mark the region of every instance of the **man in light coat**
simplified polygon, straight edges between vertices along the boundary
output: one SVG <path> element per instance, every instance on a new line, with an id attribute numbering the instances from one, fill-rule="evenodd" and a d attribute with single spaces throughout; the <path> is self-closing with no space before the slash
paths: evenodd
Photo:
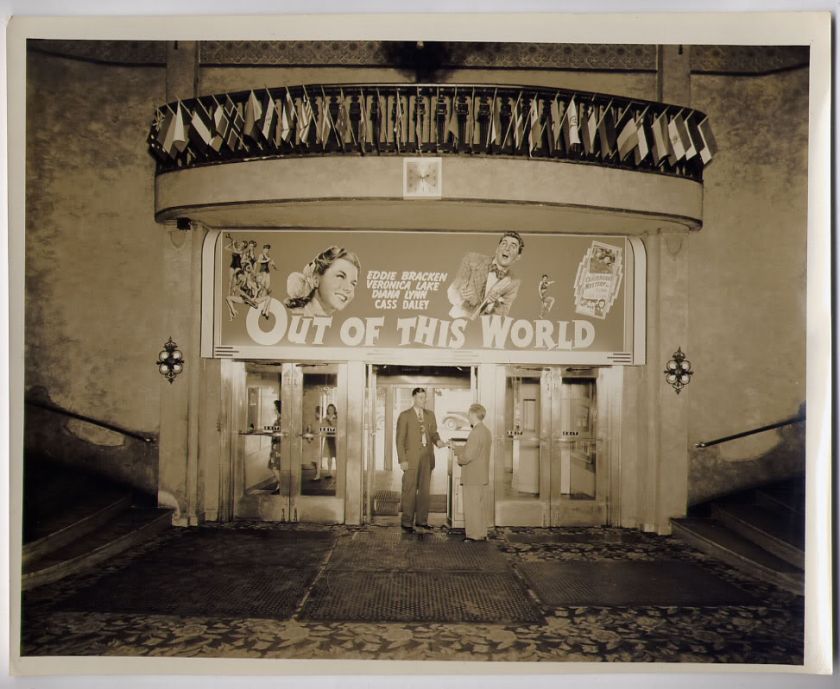
<path id="1" fill-rule="evenodd" d="M 485 515 L 485 498 L 486 488 L 489 482 L 489 465 L 492 442 L 491 432 L 483 423 L 487 411 L 481 404 L 472 404 L 469 409 L 468 414 L 472 428 L 465 445 L 455 449 L 456 458 L 461 468 L 461 483 L 463 487 L 463 507 L 465 523 L 466 541 L 481 541 L 487 539 L 487 525 Z"/>

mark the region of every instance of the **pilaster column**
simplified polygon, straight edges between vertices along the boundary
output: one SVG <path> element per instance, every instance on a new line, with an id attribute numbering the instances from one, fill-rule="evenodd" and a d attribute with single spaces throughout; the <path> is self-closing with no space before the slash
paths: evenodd
<path id="1" fill-rule="evenodd" d="M 162 231 L 164 274 L 163 292 L 166 296 L 162 320 L 162 339 L 171 336 L 184 354 L 184 370 L 171 385 L 167 384 L 161 395 L 161 410 L 159 460 L 159 483 L 158 500 L 160 505 L 176 508 L 173 523 L 183 526 L 197 523 L 198 443 L 198 414 L 202 362 L 200 356 L 200 275 L 201 249 L 204 233 L 200 231 L 185 231 L 166 226 Z"/>
<path id="2" fill-rule="evenodd" d="M 191 98 L 198 94 L 199 84 L 199 43 L 195 41 L 173 41 L 167 43 L 166 86 L 166 94 L 167 102 L 179 99 Z"/>
<path id="3" fill-rule="evenodd" d="M 198 492 L 198 455 L 200 388 L 202 363 L 200 357 L 200 301 L 201 251 L 204 231 L 182 230 L 168 225 L 161 228 L 162 242 L 163 283 L 160 287 L 165 295 L 161 324 L 161 344 L 169 335 L 177 342 L 185 358 L 184 372 L 162 391 L 159 457 L 159 478 L 158 503 L 176 509 L 172 523 L 183 526 L 197 523 L 199 507 Z M 198 43 L 180 41 L 171 43 L 167 47 L 166 92 L 167 101 L 196 96 L 198 77 Z"/>
<path id="4" fill-rule="evenodd" d="M 345 509 L 345 524 L 352 525 L 361 524 L 363 508 L 361 502 L 364 474 L 364 451 L 366 446 L 362 411 L 365 407 L 366 369 L 364 362 L 352 361 L 339 368 L 340 374 L 344 379 L 339 381 L 339 389 L 344 389 L 347 394 L 346 414 L 348 418 L 345 441 L 346 456 Z"/>
<path id="5" fill-rule="evenodd" d="M 680 395 L 664 380 L 664 366 L 679 346 L 689 354 L 687 298 L 688 294 L 688 235 L 683 233 L 668 233 L 648 237 L 645 241 L 648 261 L 648 323 L 647 362 L 641 377 L 640 393 L 644 396 L 640 430 L 645 440 L 638 448 L 644 452 L 641 458 L 642 479 L 639 487 L 638 518 L 644 530 L 663 534 L 670 533 L 670 518 L 684 516 L 687 506 L 688 451 L 687 401 L 684 393 Z"/>
<path id="6" fill-rule="evenodd" d="M 644 417 L 636 420 L 639 433 L 635 443 L 642 471 L 636 494 L 629 502 L 635 502 L 636 519 L 645 530 L 670 534 L 670 518 L 684 515 L 687 508 L 688 455 L 687 404 L 686 393 L 679 395 L 664 381 L 664 366 L 679 346 L 691 357 L 691 350 L 688 338 L 688 258 L 689 234 L 675 232 L 650 236 L 645 239 L 648 263 L 647 297 L 648 311 L 647 363 L 639 377 L 639 409 Z M 691 106 L 690 45 L 659 45 L 657 49 L 657 99 L 674 105 Z"/>
<path id="7" fill-rule="evenodd" d="M 681 106 L 690 106 L 691 100 L 690 75 L 690 46 L 684 45 L 659 45 L 657 49 L 657 79 L 656 83 L 657 91 L 657 100 Z"/>
<path id="8" fill-rule="evenodd" d="M 496 478 L 499 469 L 497 465 L 504 463 L 504 440 L 505 436 L 504 415 L 505 366 L 496 364 L 480 363 L 477 367 L 477 401 L 485 407 L 486 411 L 485 423 L 492 433 L 489 474 L 489 483 L 485 497 L 486 512 L 485 516 L 488 525 L 495 526 Z"/>

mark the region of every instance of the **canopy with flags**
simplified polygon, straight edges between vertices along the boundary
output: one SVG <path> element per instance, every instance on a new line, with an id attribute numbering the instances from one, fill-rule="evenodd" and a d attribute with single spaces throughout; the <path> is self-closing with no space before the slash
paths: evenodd
<path id="1" fill-rule="evenodd" d="M 245 155 L 258 151 L 261 156 L 304 152 L 316 143 L 318 152 L 363 153 L 375 148 L 379 153 L 396 154 L 470 152 L 488 154 L 511 153 L 537 158 L 574 159 L 699 177 L 719 150 L 706 115 L 692 109 L 633 100 L 541 88 L 470 86 L 380 86 L 363 87 L 315 86 L 257 90 L 174 102 L 157 109 L 147 142 L 160 167 L 205 164 L 217 156 Z"/>

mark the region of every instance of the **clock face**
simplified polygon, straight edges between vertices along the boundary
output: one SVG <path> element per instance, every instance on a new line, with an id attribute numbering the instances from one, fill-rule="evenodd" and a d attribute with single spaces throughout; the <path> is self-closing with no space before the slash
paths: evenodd
<path id="1" fill-rule="evenodd" d="M 413 197 L 441 197 L 441 158 L 410 158 L 404 160 L 404 196 L 408 198 Z"/>

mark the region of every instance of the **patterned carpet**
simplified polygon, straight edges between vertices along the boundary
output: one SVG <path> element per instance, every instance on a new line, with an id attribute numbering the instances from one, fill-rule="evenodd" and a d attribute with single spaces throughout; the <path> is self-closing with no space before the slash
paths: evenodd
<path id="1" fill-rule="evenodd" d="M 440 530 L 421 536 L 405 536 L 398 528 L 300 527 L 263 523 L 239 523 L 170 531 L 133 552 L 112 559 L 95 571 L 25 593 L 22 645 L 24 655 L 93 655 L 345 659 L 693 662 L 801 664 L 803 649 L 803 600 L 773 586 L 757 582 L 674 539 L 611 528 L 498 529 L 489 544 L 464 544 Z M 722 597 L 701 600 L 697 593 L 654 601 L 636 567 L 636 595 L 612 600 L 602 587 L 593 604 L 578 604 L 585 598 L 558 598 L 546 582 L 568 581 L 556 573 L 588 571 L 633 571 L 632 563 L 667 563 L 672 584 L 690 575 L 691 593 L 710 587 Z M 458 622 L 445 622 L 434 612 L 460 605 Z M 355 596 L 354 607 L 368 618 L 340 621 Z M 505 609 L 506 602 L 526 606 L 520 609 Z"/>

